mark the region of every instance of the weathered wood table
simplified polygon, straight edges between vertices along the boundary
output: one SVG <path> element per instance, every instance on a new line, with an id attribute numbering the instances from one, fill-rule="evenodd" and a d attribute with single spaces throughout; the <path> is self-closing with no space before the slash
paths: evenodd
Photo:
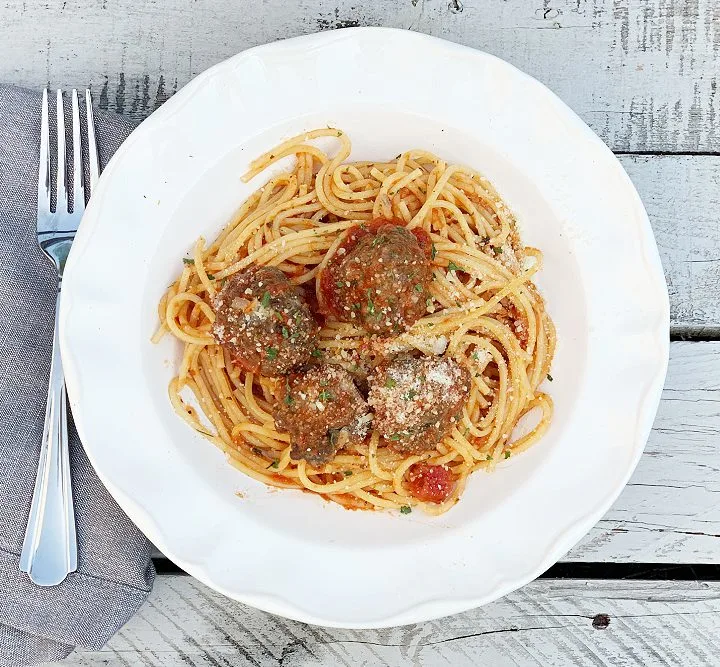
<path id="1" fill-rule="evenodd" d="M 41 3 L 7 0 L 0 4 L 0 81 L 31 86 L 92 87 L 100 106 L 142 120 L 189 79 L 211 65 L 250 46 L 303 33 L 359 25 L 384 25 L 421 31 L 489 51 L 531 73 L 561 96 L 616 152 L 644 199 L 659 245 L 671 298 L 671 362 L 662 404 L 645 453 L 632 480 L 608 514 L 572 552 L 545 577 L 487 607 L 432 623 L 381 631 L 325 630 L 279 619 L 228 600 L 169 567 L 159 576 L 149 602 L 101 652 L 77 652 L 66 665 L 551 665 L 720 664 L 720 262 L 720 4 L 715 0 L 259 0 L 48 0 Z"/>

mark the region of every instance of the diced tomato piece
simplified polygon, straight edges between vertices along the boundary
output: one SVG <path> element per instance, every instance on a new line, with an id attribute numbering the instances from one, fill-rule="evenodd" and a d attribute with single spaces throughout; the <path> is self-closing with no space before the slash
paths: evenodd
<path id="1" fill-rule="evenodd" d="M 415 463 L 409 470 L 406 477 L 408 490 L 413 497 L 421 501 L 439 503 L 445 501 L 453 492 L 455 485 L 455 475 L 445 466 L 422 463 Z"/>

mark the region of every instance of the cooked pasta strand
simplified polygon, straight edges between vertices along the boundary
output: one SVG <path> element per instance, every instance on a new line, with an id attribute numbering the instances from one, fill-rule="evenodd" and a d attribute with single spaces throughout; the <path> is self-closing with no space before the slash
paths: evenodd
<path id="1" fill-rule="evenodd" d="M 415 506 L 432 515 L 444 513 L 458 501 L 472 471 L 493 469 L 498 462 L 526 449 L 543 437 L 552 420 L 553 400 L 540 388 L 550 369 L 556 342 L 555 328 L 531 279 L 543 263 L 541 251 L 522 246 L 513 216 L 490 183 L 480 173 L 460 165 L 450 165 L 425 150 L 409 150 L 390 162 L 346 162 L 352 148 L 347 134 L 335 128 L 327 128 L 296 135 L 253 161 L 243 179 L 248 181 L 279 160 L 295 155 L 295 167 L 273 177 L 243 203 L 237 214 L 208 247 L 202 237 L 158 305 L 159 323 L 154 342 L 168 332 L 184 344 L 183 355 L 169 389 L 171 403 L 181 417 L 225 452 L 233 466 L 254 479 L 271 486 L 310 491 L 350 509 L 404 509 Z M 235 366 L 211 335 L 215 317 L 212 302 L 224 279 L 253 265 L 275 265 L 285 272 L 295 285 L 314 284 L 318 271 L 327 265 L 352 227 L 377 217 L 393 218 L 409 228 L 418 227 L 430 234 L 434 277 L 426 314 L 405 333 L 391 340 L 372 337 L 353 325 L 326 318 L 317 345 L 326 362 L 338 364 L 351 371 L 366 362 L 362 355 L 379 356 L 391 351 L 449 355 L 467 368 L 473 385 L 459 421 L 434 450 L 418 455 L 399 454 L 373 431 L 364 444 L 341 450 L 333 460 L 318 469 L 290 457 L 290 436 L 276 430 L 271 409 L 283 381 L 260 377 Z M 409 492 L 407 472 L 420 463 L 446 467 L 456 478 L 452 494 L 441 503 L 420 502 Z M 535 416 L 535 425 L 524 435 L 516 435 L 518 422 L 527 415 Z M 332 138 L 340 147 L 329 155 L 311 142 Z M 186 387 L 193 393 L 206 419 L 182 397 Z"/>

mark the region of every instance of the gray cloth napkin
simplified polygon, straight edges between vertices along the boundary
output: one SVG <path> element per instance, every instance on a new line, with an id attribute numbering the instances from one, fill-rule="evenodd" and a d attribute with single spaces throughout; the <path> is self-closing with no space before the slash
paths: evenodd
<path id="1" fill-rule="evenodd" d="M 37 168 L 39 159 L 40 93 L 0 85 L 0 664 L 15 667 L 64 658 L 76 645 L 99 649 L 134 613 L 150 592 L 155 575 L 148 542 L 112 499 L 91 467 L 72 424 L 70 434 L 70 451 L 79 552 L 78 570 L 55 588 L 36 587 L 19 568 L 19 559 L 32 495 L 41 440 L 50 363 L 56 283 L 55 271 L 39 250 L 36 241 Z M 126 119 L 98 112 L 96 116 L 97 137 L 101 163 L 105 163 L 134 127 Z"/>

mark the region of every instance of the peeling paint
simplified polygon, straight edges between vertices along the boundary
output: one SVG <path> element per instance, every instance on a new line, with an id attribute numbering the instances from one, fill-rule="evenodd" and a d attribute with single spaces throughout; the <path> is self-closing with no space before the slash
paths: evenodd
<path id="1" fill-rule="evenodd" d="M 120 114 L 123 114 L 125 111 L 125 75 L 121 72 L 119 76 L 118 87 L 117 85 L 115 100 L 115 111 Z"/>
<path id="2" fill-rule="evenodd" d="M 353 27 L 357 27 L 361 25 L 366 25 L 359 19 L 352 18 L 344 19 L 340 19 L 340 10 L 336 6 L 333 18 L 325 17 L 320 17 L 316 19 L 317 27 L 320 31 Z M 357 13 L 357 9 L 353 6 L 351 9 Z"/>
<path id="3" fill-rule="evenodd" d="M 98 100 L 98 105 L 100 109 L 105 110 L 109 109 L 108 87 L 109 81 L 107 76 L 106 76 L 102 85 L 101 91 Z"/>
<path id="4" fill-rule="evenodd" d="M 613 6 L 613 17 L 616 22 L 616 28 L 619 32 L 620 38 L 620 43 L 622 50 L 626 55 L 629 51 L 629 12 L 626 0 L 615 0 Z"/>
<path id="5" fill-rule="evenodd" d="M 160 75 L 159 79 L 155 98 L 154 107 L 156 110 L 160 106 L 169 98 L 169 94 L 165 91 L 165 81 L 164 76 Z"/>

